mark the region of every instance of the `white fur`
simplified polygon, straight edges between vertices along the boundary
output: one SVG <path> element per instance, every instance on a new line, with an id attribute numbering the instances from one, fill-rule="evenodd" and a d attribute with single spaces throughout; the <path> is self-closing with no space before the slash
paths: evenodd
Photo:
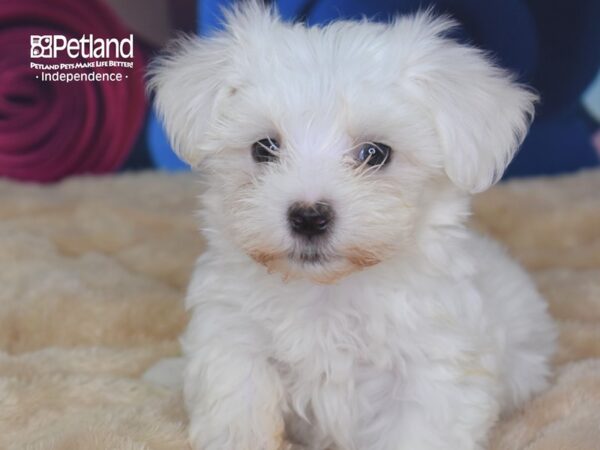
<path id="1" fill-rule="evenodd" d="M 187 362 L 183 384 L 193 445 L 198 450 L 273 450 L 281 448 L 285 425 L 289 437 L 312 449 L 377 450 L 468 450 L 485 448 L 486 434 L 501 412 L 518 406 L 544 387 L 556 335 L 544 302 L 524 272 L 494 243 L 464 228 L 469 211 L 469 193 L 487 188 L 498 179 L 525 134 L 536 98 L 478 51 L 444 37 L 453 22 L 424 13 L 400 19 L 389 25 L 366 22 L 337 22 L 321 28 L 283 23 L 275 14 L 252 2 L 228 13 L 226 30 L 208 39 L 185 39 L 154 65 L 151 81 L 158 109 L 178 154 L 200 170 L 207 186 L 202 195 L 202 225 L 209 247 L 199 260 L 186 299 L 193 316 L 182 341 Z M 326 199 L 336 213 L 331 236 L 320 249 L 324 262 L 313 264 L 295 262 L 303 244 L 290 233 L 285 212 L 294 201 L 313 202 Z M 365 141 L 381 141 L 393 147 L 392 162 L 379 170 L 365 170 L 354 163 L 356 145 Z M 251 144 L 270 135 L 282 143 L 279 162 L 258 165 L 251 158 Z"/>

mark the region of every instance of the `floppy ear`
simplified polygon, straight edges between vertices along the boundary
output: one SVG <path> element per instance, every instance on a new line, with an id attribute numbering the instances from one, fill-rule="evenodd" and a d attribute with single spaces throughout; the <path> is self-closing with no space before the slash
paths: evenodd
<path id="1" fill-rule="evenodd" d="M 225 29 L 208 38 L 184 37 L 176 40 L 168 46 L 163 55 L 154 60 L 150 66 L 148 89 L 155 94 L 155 106 L 159 116 L 164 124 L 172 146 L 178 156 L 193 167 L 197 167 L 206 155 L 205 143 L 209 127 L 218 119 L 221 100 L 235 90 L 235 83 L 230 77 L 236 77 L 234 61 L 243 59 L 245 49 L 252 37 L 260 34 L 274 24 L 279 22 L 279 18 L 273 8 L 265 5 L 261 0 L 249 0 L 237 4 L 223 11 Z"/>
<path id="2" fill-rule="evenodd" d="M 429 30 L 429 36 L 421 36 L 418 46 L 421 51 L 418 55 L 412 54 L 413 63 L 407 70 L 420 99 L 434 119 L 441 145 L 443 162 L 446 173 L 453 183 L 470 193 L 483 191 L 499 180 L 524 138 L 533 117 L 536 95 L 516 82 L 508 72 L 495 66 L 483 52 L 444 37 L 456 24 L 447 18 L 433 18 L 429 12 L 413 18 L 413 29 Z"/>
<path id="3" fill-rule="evenodd" d="M 225 88 L 224 74 L 227 63 L 227 41 L 224 36 L 208 39 L 202 39 L 195 37 L 183 37 L 171 43 L 162 55 L 150 64 L 148 89 L 155 94 L 154 102 L 156 110 L 163 123 L 172 146 L 177 155 L 193 167 L 197 167 L 203 158 L 202 144 L 210 124 L 215 115 L 218 100 Z"/>

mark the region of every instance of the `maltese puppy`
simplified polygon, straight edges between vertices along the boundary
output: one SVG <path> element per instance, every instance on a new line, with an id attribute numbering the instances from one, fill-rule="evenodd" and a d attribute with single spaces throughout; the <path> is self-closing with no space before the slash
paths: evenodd
<path id="1" fill-rule="evenodd" d="M 526 274 L 498 245 L 466 228 L 470 194 L 484 190 L 498 180 L 526 133 L 537 98 L 481 52 L 447 37 L 455 23 L 427 12 L 399 18 L 390 24 L 342 21 L 318 28 L 284 22 L 269 9 L 253 1 L 227 12 L 225 30 L 205 39 L 180 39 L 152 68 L 150 86 L 174 148 L 192 167 L 199 168 L 207 186 L 201 196 L 202 229 L 209 243 L 197 264 L 185 301 L 193 316 L 182 339 L 185 357 L 183 386 L 193 448 L 200 450 L 276 450 L 295 446 L 318 450 L 484 450 L 489 430 L 502 413 L 522 404 L 545 387 L 556 334 L 545 303 Z"/>

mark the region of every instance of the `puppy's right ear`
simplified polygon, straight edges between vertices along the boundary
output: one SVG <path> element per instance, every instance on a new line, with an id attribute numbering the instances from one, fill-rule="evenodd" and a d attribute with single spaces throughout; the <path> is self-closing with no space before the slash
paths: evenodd
<path id="1" fill-rule="evenodd" d="M 226 88 L 224 77 L 227 63 L 227 40 L 222 37 L 203 39 L 195 37 L 183 37 L 172 42 L 161 56 L 152 62 L 148 73 L 149 77 L 148 89 L 155 94 L 154 102 L 156 110 L 163 123 L 172 146 L 177 155 L 193 167 L 197 167 L 205 156 L 202 145 L 209 127 L 217 112 L 218 99 Z"/>

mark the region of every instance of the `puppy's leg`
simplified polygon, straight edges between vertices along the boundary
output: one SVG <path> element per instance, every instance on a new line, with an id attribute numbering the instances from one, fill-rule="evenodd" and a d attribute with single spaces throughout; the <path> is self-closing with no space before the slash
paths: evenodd
<path id="1" fill-rule="evenodd" d="M 193 447 L 198 450 L 287 450 L 289 446 L 284 442 L 283 391 L 279 375 L 266 358 L 259 333 L 249 327 L 249 322 L 234 324 L 229 316 L 226 320 L 196 312 L 183 341 L 188 361 L 184 376 L 184 395 L 190 419 L 190 436 Z M 202 315 L 202 321 L 194 320 Z"/>
<path id="2" fill-rule="evenodd" d="M 404 387 L 400 393 L 393 395 L 377 409 L 376 414 L 364 421 L 366 428 L 357 432 L 357 448 L 372 450 L 482 450 L 486 448 L 487 435 L 489 430 L 498 417 L 499 411 L 497 384 L 493 375 L 472 366 L 462 369 L 453 364 L 440 364 L 433 367 L 424 367 L 420 370 L 412 371 L 402 383 Z"/>

